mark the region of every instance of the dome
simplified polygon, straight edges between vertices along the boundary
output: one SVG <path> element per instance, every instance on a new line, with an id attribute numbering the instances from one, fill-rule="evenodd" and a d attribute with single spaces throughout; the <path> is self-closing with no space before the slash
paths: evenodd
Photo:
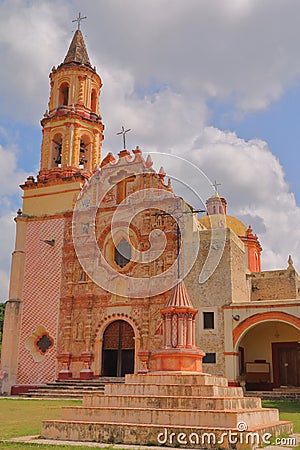
<path id="1" fill-rule="evenodd" d="M 221 227 L 230 228 L 236 235 L 241 236 L 247 236 L 247 227 L 238 219 L 232 216 L 225 215 L 221 214 L 215 214 L 213 215 L 207 215 L 201 218 L 199 222 L 208 229 Z"/>

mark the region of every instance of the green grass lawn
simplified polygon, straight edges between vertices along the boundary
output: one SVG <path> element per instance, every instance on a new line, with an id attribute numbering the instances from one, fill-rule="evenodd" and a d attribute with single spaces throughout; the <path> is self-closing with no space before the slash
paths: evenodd
<path id="1" fill-rule="evenodd" d="M 273 408 L 278 408 L 280 413 L 280 419 L 286 421 L 292 421 L 294 424 L 294 433 L 300 433 L 300 402 L 286 401 L 281 401 L 263 400 L 262 403 L 264 407 Z"/>
<path id="2" fill-rule="evenodd" d="M 40 434 L 41 428 L 41 421 L 43 420 L 60 418 L 62 406 L 76 405 L 80 405 L 81 401 L 42 400 L 12 399 L 0 399 L 0 421 L 1 425 L 0 430 L 0 439 L 30 435 L 35 435 Z"/>
<path id="3" fill-rule="evenodd" d="M 59 419 L 61 416 L 61 409 L 63 406 L 80 405 L 81 401 L 48 400 L 4 399 L 0 399 L 0 440 L 9 438 L 34 435 L 39 435 L 41 431 L 41 424 L 42 420 L 53 419 Z M 91 447 L 79 447 L 42 445 L 36 444 L 12 443 L 0 442 L 0 449 L 17 450 L 35 450 L 39 449 L 46 450 L 64 449 L 83 450 L 87 449 L 91 450 Z"/>
<path id="4" fill-rule="evenodd" d="M 80 405 L 82 401 L 46 400 L 6 399 L 0 399 L 0 440 L 16 437 L 32 435 L 39 435 L 41 430 L 41 424 L 42 420 L 57 419 L 61 418 L 61 409 L 63 406 L 76 405 Z M 278 401 L 263 401 L 263 407 L 274 407 L 279 409 L 281 420 L 291 420 L 294 424 L 294 431 L 300 433 L 300 402 Z M 80 446 L 56 446 L 36 444 L 12 443 L 0 442 L 0 450 L 4 449 L 13 450 L 35 450 L 39 449 L 44 450 L 61 450 L 65 449 L 72 450 L 90 450 L 92 447 Z M 296 448 L 300 450 L 300 446 Z"/>

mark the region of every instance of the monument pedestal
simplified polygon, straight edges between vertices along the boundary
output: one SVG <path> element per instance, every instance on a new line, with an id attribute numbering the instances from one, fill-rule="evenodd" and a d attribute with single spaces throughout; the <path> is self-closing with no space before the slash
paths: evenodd
<path id="1" fill-rule="evenodd" d="M 202 360 L 205 355 L 206 354 L 199 349 L 165 349 L 158 352 L 151 354 L 151 371 L 154 372 L 176 371 L 177 372 L 195 372 L 202 373 Z"/>
<path id="2" fill-rule="evenodd" d="M 278 409 L 262 408 L 260 398 L 245 398 L 241 388 L 228 386 L 227 378 L 204 374 L 172 371 L 168 372 L 126 375 L 124 384 L 106 384 L 104 395 L 84 395 L 83 406 L 63 408 L 62 420 L 44 422 L 42 428 L 42 437 L 49 439 L 135 445 L 163 445 L 171 447 L 226 449 L 242 449 L 253 449 L 265 443 L 265 438 L 292 433 L 292 422 L 279 422 Z"/>

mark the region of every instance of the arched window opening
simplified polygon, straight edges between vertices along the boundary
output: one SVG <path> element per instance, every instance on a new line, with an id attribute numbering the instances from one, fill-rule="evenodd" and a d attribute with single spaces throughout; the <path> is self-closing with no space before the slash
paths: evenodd
<path id="1" fill-rule="evenodd" d="M 69 86 L 67 83 L 63 83 L 60 87 L 59 92 L 59 105 L 57 106 L 66 106 L 68 105 L 69 97 Z"/>
<path id="2" fill-rule="evenodd" d="M 97 94 L 95 89 L 93 89 L 91 95 L 91 108 L 92 112 L 96 113 L 97 111 Z"/>
<path id="3" fill-rule="evenodd" d="M 214 204 L 213 209 L 213 214 L 216 214 L 216 206 Z"/>
<path id="4" fill-rule="evenodd" d="M 52 168 L 57 167 L 59 167 L 60 169 L 62 162 L 62 136 L 60 135 L 55 135 L 53 139 L 52 140 L 52 157 L 51 166 Z"/>
<path id="5" fill-rule="evenodd" d="M 124 267 L 130 262 L 131 258 L 131 245 L 123 238 L 115 248 L 114 251 L 114 259 L 117 265 L 122 268 Z"/>
<path id="6" fill-rule="evenodd" d="M 82 169 L 88 168 L 89 154 L 89 146 L 91 142 L 90 141 L 89 142 L 87 137 L 83 137 L 80 141 L 79 163 L 79 168 Z"/>

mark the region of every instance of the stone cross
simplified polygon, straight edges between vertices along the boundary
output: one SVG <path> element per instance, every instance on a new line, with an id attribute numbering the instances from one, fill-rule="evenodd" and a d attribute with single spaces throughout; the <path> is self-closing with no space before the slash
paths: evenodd
<path id="1" fill-rule="evenodd" d="M 81 21 L 85 19 L 87 19 L 87 17 L 86 16 L 82 17 L 80 12 L 79 11 L 78 17 L 76 19 L 72 20 L 72 23 L 77 22 L 77 23 L 78 28 L 76 29 L 80 30 Z"/>
<path id="2" fill-rule="evenodd" d="M 218 187 L 221 186 L 221 183 L 217 183 L 216 179 L 213 184 L 210 186 L 214 187 L 214 188 L 216 192 L 217 194 L 218 192 Z"/>
<path id="3" fill-rule="evenodd" d="M 122 134 L 123 136 L 123 145 L 124 147 L 122 148 L 126 149 L 126 133 L 132 130 L 130 129 L 125 130 L 124 126 L 122 126 L 122 131 L 121 131 L 115 134 L 120 135 Z"/>

